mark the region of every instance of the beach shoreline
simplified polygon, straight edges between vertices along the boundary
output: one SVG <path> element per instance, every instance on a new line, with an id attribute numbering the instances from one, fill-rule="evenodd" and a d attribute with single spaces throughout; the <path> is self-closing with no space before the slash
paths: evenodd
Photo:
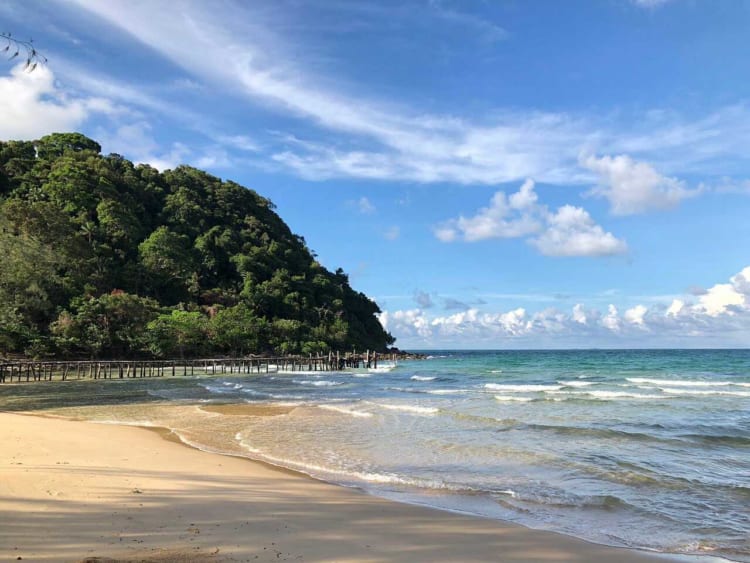
<path id="1" fill-rule="evenodd" d="M 165 439 L 169 431 L 43 417 L 35 413 L 0 413 L 0 482 L 5 483 L 0 499 L 0 559 L 32 561 L 278 561 L 599 561 L 623 562 L 676 560 L 685 558 L 595 544 L 553 532 L 533 530 L 519 525 L 387 500 L 353 489 L 322 482 L 299 473 L 249 459 L 205 452 L 189 446 L 175 436 Z"/>

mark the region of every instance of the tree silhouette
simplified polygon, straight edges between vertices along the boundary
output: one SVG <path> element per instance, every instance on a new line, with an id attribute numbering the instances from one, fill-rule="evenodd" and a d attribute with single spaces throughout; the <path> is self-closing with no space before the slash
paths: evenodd
<path id="1" fill-rule="evenodd" d="M 10 54 L 8 60 L 12 60 L 17 58 L 25 51 L 26 58 L 24 68 L 28 72 L 33 72 L 39 64 L 46 64 L 47 58 L 37 51 L 31 38 L 27 41 L 21 40 L 14 38 L 10 32 L 0 32 L 0 39 L 4 39 L 6 43 L 4 48 L 0 49 L 0 52 Z"/>

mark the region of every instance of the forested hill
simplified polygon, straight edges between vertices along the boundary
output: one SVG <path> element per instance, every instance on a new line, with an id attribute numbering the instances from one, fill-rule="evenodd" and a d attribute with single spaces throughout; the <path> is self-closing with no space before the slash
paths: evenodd
<path id="1" fill-rule="evenodd" d="M 353 348 L 382 350 L 394 341 L 377 320 L 378 306 L 363 294 L 352 289 L 344 271 L 330 272 L 317 262 L 302 237 L 295 235 L 275 212 L 273 204 L 252 190 L 184 165 L 161 173 L 147 165 L 136 165 L 117 154 L 101 155 L 99 144 L 79 133 L 52 134 L 34 142 L 0 142 L 0 354 L 21 353 L 32 356 L 119 357 L 265 353 L 312 353 Z"/>

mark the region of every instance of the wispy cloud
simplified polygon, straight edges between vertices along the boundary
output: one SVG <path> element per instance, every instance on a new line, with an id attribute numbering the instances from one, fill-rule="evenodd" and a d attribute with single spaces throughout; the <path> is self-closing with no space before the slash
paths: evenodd
<path id="1" fill-rule="evenodd" d="M 360 88 L 307 70 L 290 51 L 301 49 L 270 33 L 267 13 L 258 16 L 256 7 L 231 3 L 216 11 L 199 2 L 183 2 L 178 11 L 168 2 L 131 3 L 77 0 L 78 5 L 104 18 L 208 84 L 220 86 L 225 95 L 239 96 L 315 127 L 304 144 L 269 148 L 265 156 L 278 165 L 309 179 L 350 178 L 491 185 L 532 177 L 543 182 L 583 185 L 594 181 L 595 175 L 577 160 L 582 151 L 592 154 L 624 154 L 647 159 L 666 174 L 700 170 L 716 173 L 715 162 L 721 156 L 724 175 L 737 162 L 747 163 L 748 155 L 739 149 L 750 130 L 750 112 L 743 106 L 728 107 L 693 122 L 665 112 L 616 119 L 605 115 L 572 115 L 560 112 L 502 111 L 478 117 L 422 113 L 395 101 L 373 98 Z M 443 17 L 478 27 L 495 25 L 438 2 L 431 9 Z M 348 143 L 339 143 L 343 132 Z"/>
<path id="2" fill-rule="evenodd" d="M 472 14 L 458 10 L 449 6 L 444 0 L 430 0 L 429 5 L 435 16 L 446 21 L 466 28 L 472 33 L 479 36 L 483 40 L 490 43 L 505 40 L 510 36 L 509 32 L 502 27 L 488 20 Z"/>
<path id="3" fill-rule="evenodd" d="M 401 234 L 401 230 L 399 226 L 394 225 L 387 228 L 383 233 L 383 235 L 386 240 L 393 241 L 398 240 Z"/>
<path id="4" fill-rule="evenodd" d="M 367 197 L 363 196 L 357 200 L 356 205 L 360 213 L 365 214 L 372 214 L 376 212 L 376 207 Z"/>
<path id="5" fill-rule="evenodd" d="M 634 4 L 641 7 L 653 9 L 661 6 L 666 4 L 672 0 L 631 0 Z"/>

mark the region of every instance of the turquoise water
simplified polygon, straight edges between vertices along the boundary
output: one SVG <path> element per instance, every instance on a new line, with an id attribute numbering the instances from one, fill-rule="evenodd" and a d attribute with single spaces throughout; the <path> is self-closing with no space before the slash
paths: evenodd
<path id="1" fill-rule="evenodd" d="M 528 526 L 559 531 L 598 542 L 670 552 L 710 554 L 750 562 L 750 350 L 692 351 L 568 351 L 432 352 L 428 360 L 404 362 L 393 368 L 366 372 L 267 374 L 116 383 L 131 398 L 134 385 L 159 408 L 142 405 L 94 410 L 79 406 L 74 415 L 103 420 L 170 426 L 187 441 L 205 449 L 237 453 L 296 469 L 326 480 L 362 488 L 379 495 L 517 522 Z M 204 409 L 210 403 L 277 406 L 281 409 L 275 416 L 229 415 Z"/>

